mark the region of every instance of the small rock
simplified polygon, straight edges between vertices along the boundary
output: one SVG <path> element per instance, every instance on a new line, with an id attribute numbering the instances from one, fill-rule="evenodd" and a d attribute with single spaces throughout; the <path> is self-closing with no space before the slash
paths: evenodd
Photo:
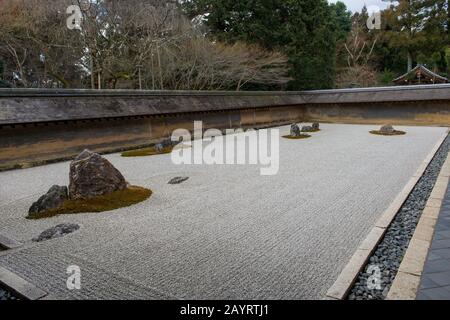
<path id="1" fill-rule="evenodd" d="M 174 178 L 167 183 L 170 184 L 181 184 L 181 183 L 186 181 L 190 178 L 188 177 L 176 177 Z"/>
<path id="2" fill-rule="evenodd" d="M 299 126 L 296 124 L 292 124 L 291 127 L 290 132 L 290 136 L 293 137 L 299 137 L 301 135 L 301 131 Z"/>
<path id="3" fill-rule="evenodd" d="M 52 209 L 56 209 L 62 205 L 64 201 L 68 199 L 68 188 L 64 186 L 53 185 L 46 194 L 39 198 L 38 202 L 33 203 L 29 210 L 29 215 L 35 215 Z"/>
<path id="4" fill-rule="evenodd" d="M 313 132 L 314 130 L 312 126 L 304 126 L 301 131 L 304 132 Z"/>
<path id="5" fill-rule="evenodd" d="M 320 130 L 320 124 L 316 122 L 312 124 L 312 127 L 314 131 L 316 131 Z"/>
<path id="6" fill-rule="evenodd" d="M 117 191 L 123 190 L 127 188 L 127 183 L 121 173 L 107 160 L 98 154 L 85 150 L 70 164 L 70 171 L 69 198 L 74 200 L 85 199 L 90 199 Z"/>
<path id="7" fill-rule="evenodd" d="M 395 130 L 392 125 L 388 124 L 389 125 L 385 125 L 380 128 L 380 132 L 383 133 L 388 133 L 386 134 L 394 133 L 395 131 Z"/>
<path id="8" fill-rule="evenodd" d="M 162 142 L 155 144 L 154 148 L 158 153 L 162 153 L 165 148 L 174 147 L 178 144 L 183 142 L 183 137 L 180 137 L 178 142 L 173 141 L 170 139 L 164 139 Z"/>
<path id="9" fill-rule="evenodd" d="M 166 139 L 162 141 L 161 144 L 163 147 L 164 148 L 173 146 L 175 144 L 170 140 L 172 139 Z"/>
<path id="10" fill-rule="evenodd" d="M 49 229 L 48 229 L 43 232 L 37 237 L 32 240 L 35 242 L 40 242 L 56 238 L 62 237 L 68 234 L 72 233 L 76 231 L 80 228 L 79 225 L 75 224 L 61 224 Z"/>

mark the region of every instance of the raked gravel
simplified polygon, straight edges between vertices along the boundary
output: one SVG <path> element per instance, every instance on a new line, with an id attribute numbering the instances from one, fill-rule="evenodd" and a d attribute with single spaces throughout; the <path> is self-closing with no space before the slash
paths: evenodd
<path id="1" fill-rule="evenodd" d="M 385 236 L 374 252 L 365 268 L 360 274 L 349 296 L 349 300 L 381 300 L 385 299 L 394 280 L 415 230 L 444 163 L 447 158 L 450 148 L 450 136 L 443 143 L 423 175 L 411 193 L 388 229 Z M 379 287 L 372 286 L 377 283 Z M 373 273 L 376 269 L 377 274 Z"/>
<path id="2" fill-rule="evenodd" d="M 30 282 L 62 299 L 318 299 L 322 298 L 374 224 L 415 172 L 444 132 L 446 128 L 414 127 L 397 127 L 408 134 L 404 136 L 387 137 L 368 134 L 379 126 L 323 124 L 320 131 L 307 140 L 280 139 L 280 170 L 276 176 L 260 176 L 259 166 L 249 165 L 210 166 L 204 165 L 173 165 L 169 155 L 124 159 L 118 154 L 106 156 L 124 175 L 130 183 L 152 189 L 154 193 L 149 200 L 131 207 L 105 213 L 69 215 L 40 220 L 25 220 L 29 206 L 53 184 L 68 185 L 69 162 L 0 173 L 0 232 L 25 244 L 13 252 L 0 253 L 0 265 L 16 273 Z M 62 223 L 80 224 L 80 230 L 63 237 L 39 243 L 30 241 L 43 231 Z M 81 267 L 81 290 L 67 290 L 67 269 L 71 264 Z M 188 181 L 178 185 L 166 184 L 171 178 L 189 176 Z M 290 126 L 281 127 L 280 135 L 288 135 Z"/>

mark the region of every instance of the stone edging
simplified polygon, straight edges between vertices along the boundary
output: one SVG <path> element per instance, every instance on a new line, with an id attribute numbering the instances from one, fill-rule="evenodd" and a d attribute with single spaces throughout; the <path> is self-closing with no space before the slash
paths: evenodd
<path id="1" fill-rule="evenodd" d="M 383 238 L 393 220 L 422 176 L 442 144 L 448 136 L 450 130 L 448 128 L 445 134 L 439 140 L 419 167 L 417 171 L 387 209 L 369 233 L 365 240 L 361 244 L 342 271 L 335 282 L 326 293 L 326 299 L 344 300 L 347 296 L 360 272 L 364 267 L 376 248 Z M 448 170 L 450 174 L 450 161 Z M 430 198 L 434 195 L 433 193 Z"/>
<path id="2" fill-rule="evenodd" d="M 4 248 L 7 250 L 14 249 L 18 248 L 22 246 L 22 243 L 19 242 L 6 236 L 2 234 L 0 234 L 0 248 Z"/>
<path id="3" fill-rule="evenodd" d="M 433 239 L 435 226 L 440 213 L 442 203 L 444 199 L 449 182 L 450 176 L 450 152 L 439 175 L 435 185 L 414 233 L 394 281 L 386 299 L 389 300 L 415 300 L 420 283 L 422 274 L 430 246 Z"/>
<path id="4" fill-rule="evenodd" d="M 46 297 L 48 293 L 38 288 L 32 284 L 20 277 L 14 273 L 0 266 L 0 284 L 8 289 L 12 291 L 21 298 L 28 300 L 39 300 Z"/>

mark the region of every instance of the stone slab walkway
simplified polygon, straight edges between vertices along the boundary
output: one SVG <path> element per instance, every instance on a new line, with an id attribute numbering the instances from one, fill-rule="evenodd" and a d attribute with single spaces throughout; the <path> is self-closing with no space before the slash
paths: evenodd
<path id="1" fill-rule="evenodd" d="M 422 275 L 420 287 L 417 296 L 416 300 L 450 300 L 450 186 L 447 190 L 446 195 L 441 208 L 440 214 L 435 227 L 435 232 L 424 268 Z"/>

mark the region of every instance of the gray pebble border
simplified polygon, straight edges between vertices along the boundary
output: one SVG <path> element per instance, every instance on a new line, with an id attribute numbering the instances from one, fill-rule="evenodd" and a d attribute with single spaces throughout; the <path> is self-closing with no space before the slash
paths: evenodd
<path id="1" fill-rule="evenodd" d="M 11 300 L 20 300 L 8 290 L 0 286 L 0 301 Z M 0 251 L 4 251 L 5 250 L 1 245 L 0 247 Z"/>
<path id="2" fill-rule="evenodd" d="M 353 287 L 348 296 L 348 300 L 384 300 L 386 297 L 397 273 L 420 218 L 435 184 L 441 169 L 446 159 L 450 149 L 450 136 L 448 136 L 443 143 L 431 162 L 423 175 L 407 199 L 389 227 L 383 239 L 377 247 L 364 269 L 359 275 Z M 368 289 L 371 285 L 372 289 Z"/>
<path id="3" fill-rule="evenodd" d="M 18 297 L 17 297 L 10 292 L 5 289 L 1 287 L 0 288 L 0 301 L 13 300 L 19 300 Z"/>

